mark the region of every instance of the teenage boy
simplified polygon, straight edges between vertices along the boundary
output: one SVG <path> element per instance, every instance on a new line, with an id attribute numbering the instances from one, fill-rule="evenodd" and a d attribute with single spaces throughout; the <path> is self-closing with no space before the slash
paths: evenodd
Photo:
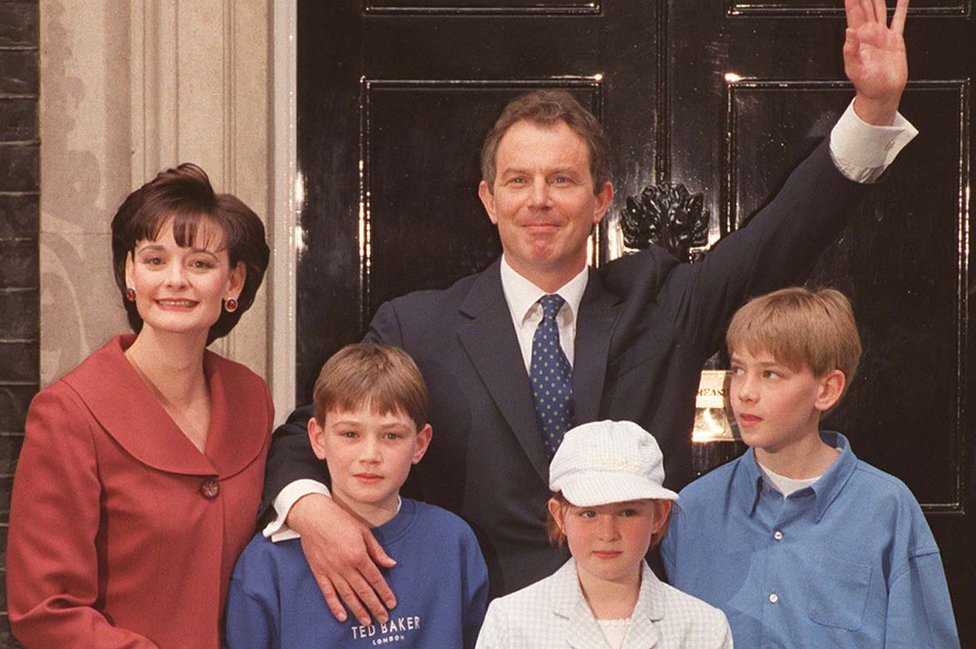
<path id="1" fill-rule="evenodd" d="M 308 436 L 316 456 L 328 465 L 333 499 L 372 528 L 372 533 L 398 557 L 397 565 L 386 571 L 385 578 L 398 592 L 398 604 L 386 622 L 361 626 L 357 621 L 339 622 L 330 614 L 297 536 L 275 544 L 258 533 L 246 549 L 235 567 L 228 598 L 226 639 L 229 649 L 286 647 L 290 649 L 360 647 L 393 644 L 397 647 L 473 647 L 483 620 L 487 601 L 487 569 L 473 532 L 459 517 L 443 509 L 398 496 L 412 465 L 420 461 L 429 446 L 432 430 L 427 421 L 427 388 L 417 367 L 407 353 L 394 347 L 361 344 L 346 346 L 326 362 L 314 386 L 314 416 L 308 422 Z"/>
<path id="2" fill-rule="evenodd" d="M 888 647 L 960 647 L 939 550 L 916 499 L 901 481 L 857 459 L 843 434 L 819 430 L 820 417 L 838 404 L 856 370 L 862 349 L 849 301 L 838 291 L 788 288 L 752 300 L 736 313 L 726 334 L 732 369 L 730 398 L 743 440 L 750 448 L 743 456 L 710 472 L 681 491 L 680 504 L 660 553 L 673 586 L 725 610 L 738 647 Z"/>

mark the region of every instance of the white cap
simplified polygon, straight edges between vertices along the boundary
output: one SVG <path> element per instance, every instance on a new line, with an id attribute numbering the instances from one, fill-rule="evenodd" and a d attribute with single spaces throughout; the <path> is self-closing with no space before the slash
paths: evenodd
<path id="1" fill-rule="evenodd" d="M 567 431 L 551 462 L 549 486 L 553 492 L 561 491 L 568 501 L 577 507 L 588 507 L 633 500 L 650 499 L 678 500 L 678 494 L 662 486 L 665 476 L 662 453 L 654 437 L 634 422 L 599 421 L 581 425 Z"/>

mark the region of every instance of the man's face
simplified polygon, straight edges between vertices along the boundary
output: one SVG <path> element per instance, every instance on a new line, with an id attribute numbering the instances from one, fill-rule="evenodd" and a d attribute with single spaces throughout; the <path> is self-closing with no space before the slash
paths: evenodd
<path id="1" fill-rule="evenodd" d="M 612 184 L 608 182 L 595 193 L 589 162 L 589 150 L 584 139 L 563 121 L 552 125 L 539 125 L 525 120 L 513 124 L 502 138 L 496 151 L 496 175 L 493 189 L 483 180 L 479 187 L 479 195 L 492 222 L 497 225 L 505 257 L 514 270 L 546 291 L 555 291 L 586 267 L 587 241 L 593 226 L 601 221 L 609 207 L 613 194 Z"/>

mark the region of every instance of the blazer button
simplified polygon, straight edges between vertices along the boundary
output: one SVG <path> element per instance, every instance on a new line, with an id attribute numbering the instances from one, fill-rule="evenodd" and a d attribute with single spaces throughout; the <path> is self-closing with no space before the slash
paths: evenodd
<path id="1" fill-rule="evenodd" d="M 218 480 L 214 477 L 211 477 L 204 480 L 199 487 L 199 491 L 204 498 L 211 499 L 216 498 L 219 494 L 220 489 Z"/>

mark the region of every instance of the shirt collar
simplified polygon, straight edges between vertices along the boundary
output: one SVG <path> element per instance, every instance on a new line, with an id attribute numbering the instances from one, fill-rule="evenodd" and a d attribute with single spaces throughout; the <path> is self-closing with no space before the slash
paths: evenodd
<path id="1" fill-rule="evenodd" d="M 817 523 L 821 520 L 829 507 L 837 497 L 856 469 L 857 460 L 846 437 L 838 432 L 830 431 L 820 431 L 821 439 L 830 446 L 841 450 L 840 455 L 822 476 L 812 485 L 793 494 L 795 496 L 806 493 L 809 488 L 814 494 L 817 511 Z M 765 480 L 755 458 L 754 449 L 750 448 L 740 459 L 740 470 L 736 478 L 740 483 L 740 487 L 751 487 L 755 495 L 749 512 L 750 516 L 754 514 L 765 484 Z"/>
<path id="2" fill-rule="evenodd" d="M 501 261 L 500 268 L 501 280 L 503 292 L 514 320 L 519 323 L 523 323 L 538 300 L 548 293 L 512 269 L 503 255 Z M 555 292 L 563 298 L 574 320 L 578 312 L 580 303 L 588 281 L 589 267 L 585 266 L 579 273 Z"/>

